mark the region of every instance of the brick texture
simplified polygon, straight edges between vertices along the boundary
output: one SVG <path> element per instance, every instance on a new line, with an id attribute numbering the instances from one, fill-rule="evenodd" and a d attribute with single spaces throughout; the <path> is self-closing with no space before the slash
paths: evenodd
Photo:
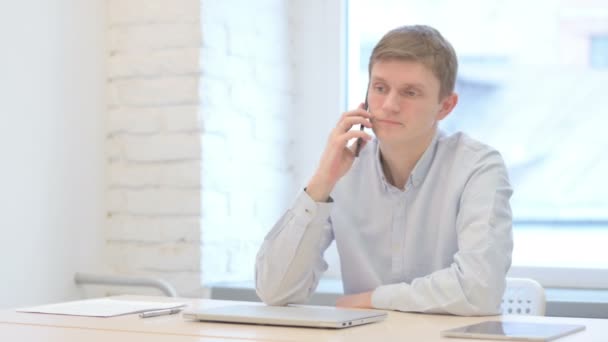
<path id="1" fill-rule="evenodd" d="M 108 0 L 107 123 L 107 195 L 106 252 L 108 265 L 115 273 L 157 276 L 170 281 L 182 296 L 203 296 L 207 294 L 204 284 L 215 281 L 252 280 L 256 252 L 266 232 L 285 208 L 285 189 L 293 188 L 293 167 L 287 164 L 289 147 L 293 142 L 287 129 L 294 110 L 293 65 L 290 58 L 289 19 L 289 2 L 285 0 L 240 1 L 234 0 Z"/>

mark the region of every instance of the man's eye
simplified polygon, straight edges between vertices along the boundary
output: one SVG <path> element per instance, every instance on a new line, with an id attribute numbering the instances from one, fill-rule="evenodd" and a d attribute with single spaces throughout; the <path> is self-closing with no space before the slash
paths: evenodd
<path id="1" fill-rule="evenodd" d="M 381 93 L 385 91 L 385 87 L 381 86 L 375 86 L 374 88 L 377 92 L 381 92 Z"/>
<path id="2" fill-rule="evenodd" d="M 405 95 L 409 97 L 414 97 L 418 95 L 418 92 L 413 90 L 407 90 L 409 91 L 405 91 Z"/>

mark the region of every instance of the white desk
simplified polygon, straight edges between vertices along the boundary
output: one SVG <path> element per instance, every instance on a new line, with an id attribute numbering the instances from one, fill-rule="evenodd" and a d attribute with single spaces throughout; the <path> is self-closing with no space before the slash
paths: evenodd
<path id="1" fill-rule="evenodd" d="M 510 316 L 476 317 L 462 317 L 442 315 L 431 315 L 396 312 L 391 312 L 385 321 L 340 330 L 250 325 L 185 321 L 181 314 L 142 319 L 135 315 L 130 315 L 108 318 L 79 317 L 26 313 L 21 313 L 10 310 L 0 311 L 0 337 L 3 327 L 19 324 L 27 326 L 87 329 L 92 334 L 100 331 L 144 334 L 156 336 L 160 339 L 163 335 L 177 337 L 198 337 L 210 339 L 227 339 L 265 341 L 423 341 L 466 341 L 471 342 L 476 340 L 441 338 L 439 331 L 487 320 L 506 320 L 530 322 L 556 322 L 586 325 L 585 331 L 561 338 L 559 342 L 592 341 L 608 341 L 608 319 L 592 319 L 552 317 Z M 175 301 L 186 302 L 193 307 L 214 307 L 227 305 L 244 304 L 244 302 L 157 297 L 124 296 L 119 298 L 134 300 L 141 299 L 155 301 Z"/>
<path id="2" fill-rule="evenodd" d="M 144 333 L 138 333 L 119 331 L 96 330 L 77 328 L 69 328 L 42 326 L 26 324 L 0 323 L 0 341 L 34 341 L 57 342 L 105 342 L 112 341 L 117 342 L 121 341 L 138 342 L 203 342 L 226 341 L 244 341 L 242 340 L 213 338 L 208 337 L 175 335 Z"/>

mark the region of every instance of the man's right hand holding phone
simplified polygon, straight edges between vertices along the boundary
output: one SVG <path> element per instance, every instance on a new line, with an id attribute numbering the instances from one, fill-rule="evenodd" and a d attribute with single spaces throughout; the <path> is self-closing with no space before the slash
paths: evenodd
<path id="1" fill-rule="evenodd" d="M 372 137 L 362 130 L 350 130 L 355 125 L 362 125 L 368 128 L 372 128 L 371 119 L 373 115 L 365 110 L 365 104 L 361 104 L 357 109 L 343 113 L 335 128 L 330 133 L 327 144 L 321 158 L 318 168 L 306 187 L 306 191 L 311 198 L 317 202 L 326 202 L 333 188 L 339 179 L 346 174 L 354 162 L 355 156 L 356 143 L 346 146 L 351 139 L 361 138 L 360 150 L 361 150 Z"/>

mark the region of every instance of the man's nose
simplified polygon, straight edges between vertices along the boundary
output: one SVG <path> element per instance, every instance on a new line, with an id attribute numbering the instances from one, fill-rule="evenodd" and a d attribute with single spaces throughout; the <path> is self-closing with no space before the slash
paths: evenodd
<path id="1" fill-rule="evenodd" d="M 395 92 L 389 92 L 386 97 L 385 96 L 384 102 L 382 107 L 384 111 L 390 113 L 394 113 L 399 112 L 399 103 L 398 94 Z"/>

